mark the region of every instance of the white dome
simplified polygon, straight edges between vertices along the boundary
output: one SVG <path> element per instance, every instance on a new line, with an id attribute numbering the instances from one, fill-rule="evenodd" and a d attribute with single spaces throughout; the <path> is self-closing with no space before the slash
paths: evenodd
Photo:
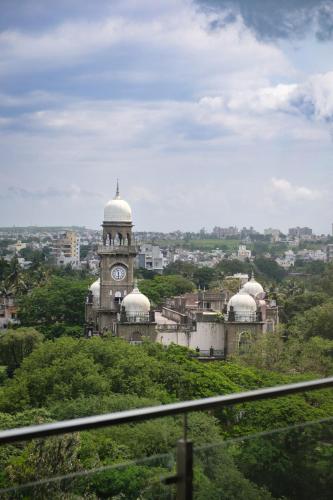
<path id="1" fill-rule="evenodd" d="M 235 314 L 235 321 L 255 321 L 257 308 L 256 302 L 252 296 L 247 293 L 243 288 L 239 292 L 231 297 L 228 303 L 227 310 L 229 314 L 231 306 L 233 307 L 233 311 Z"/>
<path id="2" fill-rule="evenodd" d="M 242 290 L 246 291 L 246 292 L 254 297 L 256 297 L 260 294 L 261 294 L 259 298 L 263 298 L 263 297 L 265 293 L 263 288 L 261 284 L 256 281 L 253 274 L 250 280 L 246 283 L 243 285 Z"/>
<path id="3" fill-rule="evenodd" d="M 117 194 L 114 199 L 110 200 L 106 205 L 104 209 L 104 221 L 109 222 L 132 222 L 132 214 L 131 209 L 128 203 L 120 198 L 119 194 Z"/>
<path id="4" fill-rule="evenodd" d="M 94 282 L 93 282 L 89 289 L 92 293 L 94 298 L 96 297 L 96 298 L 100 296 L 100 278 L 99 278 Z"/>
<path id="5" fill-rule="evenodd" d="M 126 313 L 133 316 L 137 314 L 145 314 L 149 313 L 150 309 L 150 301 L 145 295 L 141 293 L 137 287 L 135 287 L 132 292 L 125 296 L 123 300 L 121 305 L 124 306 Z"/>

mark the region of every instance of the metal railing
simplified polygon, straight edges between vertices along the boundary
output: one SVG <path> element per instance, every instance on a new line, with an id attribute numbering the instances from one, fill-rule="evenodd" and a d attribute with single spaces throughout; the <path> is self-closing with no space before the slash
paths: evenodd
<path id="1" fill-rule="evenodd" d="M 204 350 L 195 350 L 195 355 L 193 352 L 192 356 L 195 357 L 211 358 L 215 359 L 216 358 L 221 359 L 225 359 L 225 350 L 223 349 L 216 349 L 210 348 L 212 349 Z"/>
<path id="2" fill-rule="evenodd" d="M 175 324 L 160 323 L 156 325 L 156 330 L 160 332 L 192 332 L 196 331 L 196 325 L 194 324 L 183 324 L 179 323 Z"/>
<path id="3" fill-rule="evenodd" d="M 187 439 L 187 413 L 199 411 L 262 400 L 287 396 L 293 394 L 333 387 L 333 377 L 321 379 L 260 389 L 237 393 L 169 404 L 124 411 L 50 423 L 0 431 L 0 445 L 57 435 L 106 427 L 183 414 L 184 418 L 184 438 L 179 440 L 177 444 L 177 470 L 176 475 L 168 477 L 165 481 L 166 484 L 176 484 L 176 500 L 191 500 L 193 496 L 193 451 L 192 442 Z"/>

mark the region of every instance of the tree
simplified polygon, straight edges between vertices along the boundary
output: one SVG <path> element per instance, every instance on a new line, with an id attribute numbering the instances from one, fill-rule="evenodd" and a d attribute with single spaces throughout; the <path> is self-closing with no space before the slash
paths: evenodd
<path id="1" fill-rule="evenodd" d="M 193 275 L 197 268 L 193 263 L 181 261 L 182 260 L 178 260 L 176 261 L 171 263 L 166 266 L 163 272 L 164 275 L 180 275 L 186 278 L 191 279 L 192 279 Z"/>
<path id="2" fill-rule="evenodd" d="M 63 436 L 44 439 L 34 440 L 27 444 L 21 454 L 10 459 L 9 463 L 5 469 L 5 475 L 10 485 L 37 482 L 37 484 L 25 489 L 25 493 L 28 494 L 27 498 L 31 498 L 43 500 L 47 497 L 54 498 L 63 498 L 62 492 L 71 489 L 71 482 L 55 481 L 43 482 L 43 479 L 49 478 L 74 472 L 80 470 L 80 463 L 78 458 L 79 444 L 79 434 L 68 434 Z"/>
<path id="3" fill-rule="evenodd" d="M 298 314 L 304 313 L 306 311 L 318 305 L 322 305 L 327 299 L 327 295 L 322 292 L 305 291 L 304 293 L 299 293 L 292 295 L 288 295 L 284 302 L 283 306 L 284 314 L 284 322 L 289 322 Z"/>
<path id="4" fill-rule="evenodd" d="M 333 340 L 333 299 L 330 299 L 322 304 L 309 309 L 300 314 L 296 315 L 291 323 L 288 327 L 288 331 L 293 335 L 297 335 L 306 339 L 311 337 L 318 336 Z"/>
<path id="5" fill-rule="evenodd" d="M 14 371 L 20 366 L 24 358 L 28 356 L 43 340 L 43 335 L 33 328 L 20 328 L 16 330 L 10 330 L 0 336 L 0 362 L 7 366 L 7 373 L 9 377 L 13 376 Z"/>
<path id="6" fill-rule="evenodd" d="M 205 266 L 205 267 L 196 268 L 196 269 L 193 274 L 193 280 L 197 287 L 202 289 L 203 288 L 209 288 L 209 287 L 216 276 L 215 270 L 211 268 Z"/>
<path id="7" fill-rule="evenodd" d="M 89 280 L 79 280 L 74 278 L 53 276 L 46 284 L 38 288 L 34 288 L 31 293 L 22 297 L 19 301 L 18 317 L 23 325 L 48 327 L 57 323 L 66 324 L 72 326 L 84 324 L 84 305 L 88 287 Z"/>
<path id="8" fill-rule="evenodd" d="M 279 282 L 286 276 L 286 271 L 279 266 L 274 260 L 267 259 L 260 257 L 255 260 L 255 265 L 260 274 L 263 274 L 267 279 L 272 280 Z"/>
<path id="9" fill-rule="evenodd" d="M 144 280 L 140 282 L 140 290 L 150 298 L 156 305 L 160 305 L 164 298 L 182 294 L 193 291 L 194 289 L 194 284 L 190 281 L 182 276 L 172 275 L 166 276 L 156 276 L 151 280 Z"/>

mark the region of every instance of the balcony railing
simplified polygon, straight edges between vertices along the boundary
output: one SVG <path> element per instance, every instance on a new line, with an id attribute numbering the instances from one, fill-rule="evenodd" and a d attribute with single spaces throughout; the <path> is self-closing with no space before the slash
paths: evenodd
<path id="1" fill-rule="evenodd" d="M 196 325 L 194 324 L 179 324 L 181 323 L 173 324 L 161 323 L 156 325 L 156 330 L 160 332 L 183 332 L 187 333 L 196 331 Z"/>
<path id="2" fill-rule="evenodd" d="M 269 457 L 272 440 L 277 439 L 288 445 L 287 450 L 295 454 L 295 446 L 301 444 L 300 457 L 304 452 L 304 437 L 309 427 L 315 426 L 316 430 L 315 437 L 320 441 L 319 445 L 312 439 L 310 452 L 318 453 L 318 446 L 323 449 L 327 457 L 332 456 L 330 446 L 333 438 L 331 426 L 333 418 L 327 418 L 319 421 L 292 425 L 286 428 L 278 429 L 207 445 L 193 446 L 187 435 L 187 415 L 192 412 L 225 408 L 238 404 L 283 397 L 290 395 L 333 387 L 333 377 L 328 378 L 272 387 L 220 396 L 124 411 L 64 421 L 0 431 L 0 445 L 5 445 L 76 432 L 91 430 L 171 416 L 184 415 L 183 430 L 183 438 L 178 441 L 176 459 L 173 453 L 168 453 L 122 464 L 113 464 L 89 470 L 80 470 L 54 477 L 43 478 L 24 484 L 15 484 L 0 490 L 0 498 L 52 498 L 50 486 L 56 482 L 62 495 L 61 485 L 66 485 L 66 498 L 73 498 L 67 495 L 71 482 L 80 481 L 75 485 L 86 493 L 84 481 L 91 480 L 92 475 L 98 475 L 107 471 L 112 475 L 113 471 L 135 466 L 146 470 L 150 468 L 159 471 L 163 470 L 166 475 L 144 485 L 142 491 L 136 491 L 137 498 L 173 498 L 173 492 L 177 500 L 190 500 L 195 497 L 193 493 L 193 462 L 202 464 L 208 475 L 212 474 L 212 481 L 216 479 L 216 471 L 212 470 L 213 461 L 221 449 L 230 446 L 232 451 L 241 443 L 251 442 L 247 451 L 239 458 L 240 468 L 245 457 L 251 456 L 251 448 L 264 451 L 267 447 Z M 326 494 L 321 496 L 310 492 L 302 493 L 302 478 L 295 477 L 296 492 L 291 498 L 330 498 L 331 492 L 330 474 L 331 466 L 327 471 L 328 477 Z M 213 498 L 245 498 L 244 493 L 238 497 L 237 487 L 225 497 L 219 489 Z M 264 497 L 262 488 L 258 486 L 259 498 L 273 498 L 270 494 Z M 228 474 L 226 463 L 222 461 L 222 474 Z M 261 463 L 257 465 L 263 473 L 267 474 Z M 103 499 L 112 495 L 104 490 Z M 270 466 L 275 468 L 274 458 Z M 325 475 L 325 470 L 321 468 L 320 473 Z M 301 430 L 302 436 L 296 436 Z M 65 498 L 59 494 L 56 498 Z M 323 475 L 320 479 L 322 488 Z M 122 495 L 117 497 L 126 498 Z M 231 461 L 228 466 L 232 466 Z"/>
<path id="3" fill-rule="evenodd" d="M 229 314 L 231 313 L 225 315 L 225 320 L 231 322 L 236 322 L 251 323 L 255 322 L 262 321 L 259 314 L 255 312 L 236 313 L 236 312 L 232 314 Z"/>
<path id="4" fill-rule="evenodd" d="M 119 254 L 120 255 L 136 254 L 137 252 L 137 247 L 134 245 L 129 245 L 131 246 L 125 245 L 109 245 L 111 246 L 103 245 L 98 245 L 97 252 L 99 254 L 109 254 L 110 252 Z"/>

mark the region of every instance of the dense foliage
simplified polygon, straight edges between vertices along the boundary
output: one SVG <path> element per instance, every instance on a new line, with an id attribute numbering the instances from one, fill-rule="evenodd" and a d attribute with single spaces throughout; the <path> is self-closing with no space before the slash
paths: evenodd
<path id="1" fill-rule="evenodd" d="M 0 360 L 4 368 L 0 373 L 0 416 L 3 428 L 7 428 L 146 406 L 253 389 L 333 374 L 333 265 L 306 267 L 300 276 L 290 277 L 276 271 L 275 262 L 257 259 L 254 269 L 259 280 L 265 284 L 270 299 L 276 299 L 280 309 L 281 325 L 277 332 L 264 337 L 227 362 L 199 363 L 187 349 L 172 345 L 168 349 L 156 344 L 130 345 L 122 340 L 110 338 L 82 339 L 85 299 L 88 285 L 95 279 L 70 269 L 54 270 L 39 264 L 27 272 L 20 270 L 16 262 L 0 262 L 0 277 L 3 293 L 14 293 L 18 297 L 21 328 L 9 331 L 0 337 Z M 188 432 L 195 445 L 195 481 L 196 499 L 330 499 L 332 487 L 333 436 L 328 423 L 297 427 L 302 423 L 326 419 L 333 416 L 333 396 L 331 390 L 232 407 L 225 410 L 189 415 Z M 176 442 L 183 432 L 181 416 L 112 428 L 4 447 L 0 451 L 0 488 L 41 479 L 56 474 L 62 475 L 98 468 L 101 472 L 71 480 L 42 484 L 6 498 L 108 498 L 149 499 L 162 498 L 164 491 L 157 478 L 174 472 L 172 454 Z M 196 287 L 221 286 L 226 276 L 238 272 L 252 272 L 253 263 L 225 260 L 213 269 L 179 262 L 169 266 L 164 274 L 140 279 L 140 289 L 158 306 L 166 297 L 191 291 Z M 147 462 L 145 456 L 159 456 Z M 275 428 L 288 428 L 273 434 Z M 126 468 L 116 466 L 128 461 Z"/>
<path id="2" fill-rule="evenodd" d="M 35 287 L 31 292 L 22 296 L 18 303 L 18 317 L 22 324 L 26 326 L 35 326 L 47 336 L 53 338 L 66 333 L 75 336 L 79 335 L 78 328 L 82 333 L 83 329 L 82 326 L 84 322 L 84 306 L 88 288 L 91 278 L 84 279 L 80 279 L 69 277 L 52 276 L 46 283 L 39 287 Z"/>
<path id="3" fill-rule="evenodd" d="M 155 404 L 228 393 L 291 381 L 293 377 L 246 367 L 234 362 L 202 364 L 192 357 L 185 348 L 170 346 L 167 350 L 158 344 L 145 343 L 137 347 L 116 339 L 81 339 L 62 338 L 54 341 L 46 341 L 35 348 L 15 372 L 14 377 L 4 382 L 0 394 L 0 406 L 2 425 L 6 427 L 77 417 Z M 188 433 L 196 445 L 195 482 L 197 498 L 210 498 L 271 499 L 294 494 L 295 478 L 302 483 L 302 492 L 326 491 L 330 456 L 327 441 L 323 449 L 318 448 L 318 441 L 322 440 L 323 428 L 310 427 L 304 432 L 283 433 L 273 438 L 259 436 L 249 441 L 233 441 L 227 446 L 222 445 L 222 440 L 315 420 L 332 415 L 333 395 L 326 390 L 307 397 L 296 396 L 217 411 L 213 414 L 194 414 L 189 417 Z M 182 418 L 175 417 L 96 431 L 38 442 L 4 448 L 0 458 L 2 473 L 0 484 L 4 486 L 94 467 L 104 467 L 134 459 L 142 459 L 147 456 L 170 453 L 182 432 Z M 143 498 L 159 498 L 161 486 L 154 484 L 153 478 L 161 474 L 168 475 L 170 460 L 162 457 L 147 465 L 143 462 L 121 469 L 111 469 L 65 485 L 52 484 L 46 489 L 57 499 L 68 487 L 72 492 L 104 498 L 122 494 L 126 498 L 138 498 L 140 491 Z M 319 478 L 308 475 L 308 468 L 311 455 L 312 466 L 318 468 Z M 41 498 L 46 490 L 40 487 L 31 492 L 32 498 Z M 286 448 L 286 439 L 293 441 L 292 449 Z M 312 498 L 297 495 L 290 498 Z"/>
<path id="4" fill-rule="evenodd" d="M 164 276 L 156 275 L 150 280 L 144 280 L 140 281 L 140 291 L 146 295 L 147 295 L 154 305 L 161 305 L 164 298 L 182 294 L 193 291 L 194 289 L 194 284 L 188 279 L 178 275 L 170 275 Z"/>

